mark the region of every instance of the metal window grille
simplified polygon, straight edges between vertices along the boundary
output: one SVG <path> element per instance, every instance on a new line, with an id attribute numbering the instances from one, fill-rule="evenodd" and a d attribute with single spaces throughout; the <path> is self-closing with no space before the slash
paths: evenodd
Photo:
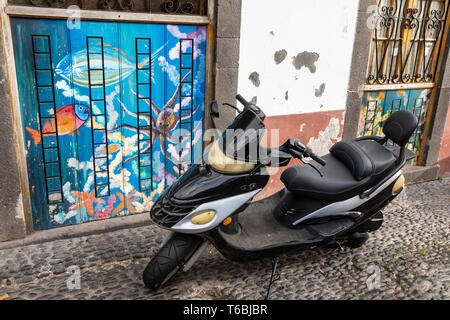
<path id="1" fill-rule="evenodd" d="M 38 121 L 40 130 L 42 155 L 44 167 L 45 183 L 48 204 L 54 204 L 63 202 L 60 151 L 58 137 L 58 128 L 55 103 L 55 96 L 50 37 L 47 35 L 32 35 L 32 49 L 34 68 L 35 83 L 38 107 Z M 51 128 L 46 130 L 44 133 L 44 128 Z"/>
<path id="2" fill-rule="evenodd" d="M 110 195 L 109 162 L 109 156 L 107 122 L 105 83 L 104 58 L 103 37 L 88 37 L 86 39 L 87 54 L 89 91 L 91 115 L 92 137 L 93 163 L 94 171 L 95 197 L 105 197 Z"/>
<path id="3" fill-rule="evenodd" d="M 138 146 L 138 157 L 139 185 L 140 191 L 153 191 L 153 177 L 152 172 L 153 164 L 152 147 L 147 150 L 149 151 L 141 152 L 146 149 L 143 145 L 152 143 L 152 130 L 151 99 L 152 95 L 151 84 L 151 76 L 152 72 L 151 67 L 151 38 L 136 38 L 136 83 L 137 111 L 138 115 L 137 120 Z M 142 124 L 140 118 L 141 115 L 147 116 L 149 120 L 149 124 Z M 147 60 L 149 65 L 140 66 L 141 62 Z"/>
<path id="4" fill-rule="evenodd" d="M 367 79 L 367 84 L 423 83 L 435 81 L 438 56 L 442 42 L 441 40 L 448 13 L 449 0 L 379 0 L 376 14 L 374 18 L 374 27 Z"/>

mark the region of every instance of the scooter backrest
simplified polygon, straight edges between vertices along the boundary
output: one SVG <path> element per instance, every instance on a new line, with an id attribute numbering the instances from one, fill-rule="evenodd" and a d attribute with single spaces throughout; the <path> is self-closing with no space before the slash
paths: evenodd
<path id="1" fill-rule="evenodd" d="M 416 128 L 418 124 L 418 119 L 414 114 L 409 111 L 405 110 L 399 110 L 390 115 L 383 125 L 383 133 L 391 140 L 401 146 L 407 145 L 406 144 Z"/>

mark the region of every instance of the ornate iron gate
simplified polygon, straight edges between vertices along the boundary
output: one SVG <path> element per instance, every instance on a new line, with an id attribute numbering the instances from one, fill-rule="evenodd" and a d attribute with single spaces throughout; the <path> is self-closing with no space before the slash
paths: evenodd
<path id="1" fill-rule="evenodd" d="M 437 80 L 437 69 L 445 32 L 448 13 L 449 0 L 378 0 L 377 11 L 374 17 L 374 27 L 368 67 L 368 73 L 364 93 L 359 126 L 359 135 L 379 135 L 384 121 L 394 110 L 405 109 L 415 113 L 419 120 L 419 127 L 408 142 L 408 147 L 419 155 L 424 132 L 427 121 L 430 102 Z"/>

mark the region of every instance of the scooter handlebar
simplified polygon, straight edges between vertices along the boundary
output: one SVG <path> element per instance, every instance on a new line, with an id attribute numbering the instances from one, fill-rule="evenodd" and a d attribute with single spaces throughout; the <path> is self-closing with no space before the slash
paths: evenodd
<path id="1" fill-rule="evenodd" d="M 240 94 L 237 94 L 235 98 L 245 107 L 247 108 L 250 104 L 250 103 L 243 98 Z"/>
<path id="2" fill-rule="evenodd" d="M 288 140 L 287 145 L 287 147 L 292 156 L 301 159 L 306 156 L 311 158 L 323 166 L 326 165 L 326 161 L 324 160 L 319 156 L 312 152 L 312 151 L 305 143 L 298 139 L 294 137 L 292 137 Z"/>

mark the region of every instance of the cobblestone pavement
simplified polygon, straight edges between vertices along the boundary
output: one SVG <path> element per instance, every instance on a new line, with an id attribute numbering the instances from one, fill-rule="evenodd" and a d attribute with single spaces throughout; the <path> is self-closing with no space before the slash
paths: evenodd
<path id="1" fill-rule="evenodd" d="M 51 242 L 10 249 L 0 250 L 0 299 L 262 299 L 265 294 L 271 271 L 271 263 L 269 259 L 241 264 L 226 260 L 213 248 L 209 247 L 209 254 L 204 254 L 188 273 L 180 273 L 163 288 L 156 292 L 150 292 L 143 286 L 141 277 L 142 271 L 163 240 L 166 232 L 152 225 L 92 236 Z M 407 186 L 405 191 L 384 210 L 386 223 L 372 235 L 363 247 L 356 249 L 322 249 L 305 251 L 280 257 L 279 266 L 281 272 L 280 280 L 274 283 L 272 299 L 449 299 L 449 229 L 450 177 L 444 180 Z M 66 283 L 70 275 L 65 271 L 71 264 L 81 267 L 81 290 L 68 290 Z"/>

